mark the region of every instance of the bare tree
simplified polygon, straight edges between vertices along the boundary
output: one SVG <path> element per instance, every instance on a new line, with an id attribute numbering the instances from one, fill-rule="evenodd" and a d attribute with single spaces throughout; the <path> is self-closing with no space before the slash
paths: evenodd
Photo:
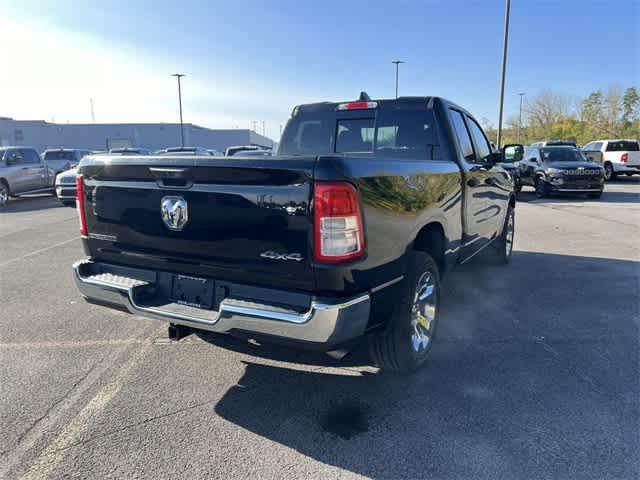
<path id="1" fill-rule="evenodd" d="M 570 100 L 565 96 L 560 94 L 556 94 L 549 90 L 544 90 L 528 100 L 525 115 L 527 120 L 527 124 L 533 127 L 537 130 L 540 130 L 543 135 L 546 135 L 556 123 L 560 122 L 563 118 L 568 116 L 570 112 Z"/>

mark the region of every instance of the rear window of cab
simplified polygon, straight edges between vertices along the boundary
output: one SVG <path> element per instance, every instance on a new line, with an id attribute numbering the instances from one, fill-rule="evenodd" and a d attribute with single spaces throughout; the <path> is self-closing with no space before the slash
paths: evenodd
<path id="1" fill-rule="evenodd" d="M 382 157 L 394 157 L 430 160 L 440 159 L 440 148 L 432 110 L 424 108 L 418 109 L 380 109 L 352 111 L 347 114 L 328 111 L 318 112 L 300 112 L 290 120 L 285 130 L 279 152 L 283 155 L 320 155 L 362 153 Z"/>

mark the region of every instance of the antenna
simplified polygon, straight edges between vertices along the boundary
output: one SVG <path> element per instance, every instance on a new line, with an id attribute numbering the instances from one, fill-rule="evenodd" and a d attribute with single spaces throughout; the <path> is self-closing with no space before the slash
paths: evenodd
<path id="1" fill-rule="evenodd" d="M 95 123 L 95 115 L 93 98 L 91 98 L 89 99 L 90 105 L 90 110 L 92 123 Z"/>

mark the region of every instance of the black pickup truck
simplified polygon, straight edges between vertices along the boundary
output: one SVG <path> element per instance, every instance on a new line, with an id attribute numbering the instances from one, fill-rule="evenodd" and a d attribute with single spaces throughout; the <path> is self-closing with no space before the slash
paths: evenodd
<path id="1" fill-rule="evenodd" d="M 128 309 L 132 313 L 168 321 L 174 329 L 197 329 L 327 351 L 336 355 L 346 353 L 360 338 L 367 337 L 374 362 L 383 368 L 410 372 L 422 363 L 431 345 L 439 313 L 442 277 L 448 270 L 490 246 L 500 262 L 508 263 L 513 245 L 515 200 L 511 176 L 501 167 L 502 153 L 493 152 L 478 122 L 464 109 L 439 97 L 403 97 L 391 100 L 372 100 L 363 93 L 358 101 L 302 105 L 295 107 L 284 131 L 278 155 L 271 157 L 175 157 L 169 156 L 119 157 L 97 156 L 87 158 L 80 169 L 77 184 L 80 227 L 86 258 L 74 264 L 74 278 L 83 296 L 89 301 Z"/>

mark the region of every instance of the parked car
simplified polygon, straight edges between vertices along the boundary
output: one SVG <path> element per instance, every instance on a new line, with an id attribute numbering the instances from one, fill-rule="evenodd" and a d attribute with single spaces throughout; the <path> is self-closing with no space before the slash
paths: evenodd
<path id="1" fill-rule="evenodd" d="M 199 147 L 172 147 L 156 152 L 156 154 L 165 155 L 193 155 L 210 156 L 209 150 Z"/>
<path id="2" fill-rule="evenodd" d="M 238 146 L 231 146 L 226 148 L 225 152 L 225 156 L 243 155 L 245 153 L 249 151 L 262 150 L 264 148 L 254 145 L 240 145 Z"/>
<path id="3" fill-rule="evenodd" d="M 5 205 L 11 196 L 19 196 L 23 194 L 52 191 L 55 175 L 54 169 L 50 168 L 34 148 L 28 147 L 0 147 L 0 207 Z"/>
<path id="4" fill-rule="evenodd" d="M 244 151 L 239 152 L 236 156 L 249 157 L 259 157 L 272 156 L 273 154 L 271 150 L 267 150 L 260 149 L 256 150 Z"/>
<path id="5" fill-rule="evenodd" d="M 112 155 L 129 156 L 133 156 L 150 155 L 151 151 L 145 148 L 123 147 L 125 148 L 117 148 L 109 150 L 109 154 Z"/>
<path id="6" fill-rule="evenodd" d="M 76 166 L 84 156 L 92 153 L 88 150 L 84 149 L 72 149 L 58 148 L 56 149 L 48 149 L 43 152 L 42 157 L 46 161 L 48 166 L 58 173 Z"/>
<path id="7" fill-rule="evenodd" d="M 612 139 L 610 140 L 600 140 L 588 143 L 582 149 L 583 153 L 592 160 L 603 165 L 604 169 L 605 180 L 610 180 L 615 179 L 618 174 L 625 174 L 629 176 L 636 174 L 640 174 L 640 146 L 638 140 L 622 139 Z"/>
<path id="8" fill-rule="evenodd" d="M 591 198 L 600 198 L 604 187 L 604 168 L 586 158 L 577 148 L 566 146 L 553 146 L 551 147 L 526 147 L 524 153 L 524 159 L 519 162 L 521 183 L 534 187 L 537 195 L 543 197 L 554 192 L 563 193 L 585 193 Z"/>
<path id="9" fill-rule="evenodd" d="M 550 140 L 548 141 L 536 142 L 531 144 L 530 147 L 537 147 L 558 146 L 568 146 L 572 147 L 577 148 L 576 142 L 571 140 Z"/>
<path id="10" fill-rule="evenodd" d="M 76 179 L 79 167 L 82 163 L 82 159 L 77 167 L 67 170 L 56 175 L 55 182 L 55 190 L 58 200 L 64 205 L 70 207 L 76 207 Z"/>
<path id="11" fill-rule="evenodd" d="M 493 152 L 478 122 L 468 111 L 440 97 L 415 97 L 373 101 L 363 94 L 359 101 L 303 105 L 296 107 L 284 130 L 278 157 L 239 158 L 231 165 L 224 159 L 165 159 L 161 156 L 126 161 L 113 157 L 91 157 L 80 167 L 79 202 L 80 231 L 86 257 L 73 266 L 77 285 L 84 298 L 100 304 L 126 308 L 133 313 L 170 322 L 170 336 L 180 337 L 193 328 L 345 354 L 363 335 L 369 338 L 374 363 L 392 371 L 411 371 L 423 363 L 431 346 L 440 311 L 441 279 L 454 266 L 489 248 L 502 264 L 510 261 L 514 236 L 515 198 L 511 176 L 499 165 L 503 154 Z"/>

